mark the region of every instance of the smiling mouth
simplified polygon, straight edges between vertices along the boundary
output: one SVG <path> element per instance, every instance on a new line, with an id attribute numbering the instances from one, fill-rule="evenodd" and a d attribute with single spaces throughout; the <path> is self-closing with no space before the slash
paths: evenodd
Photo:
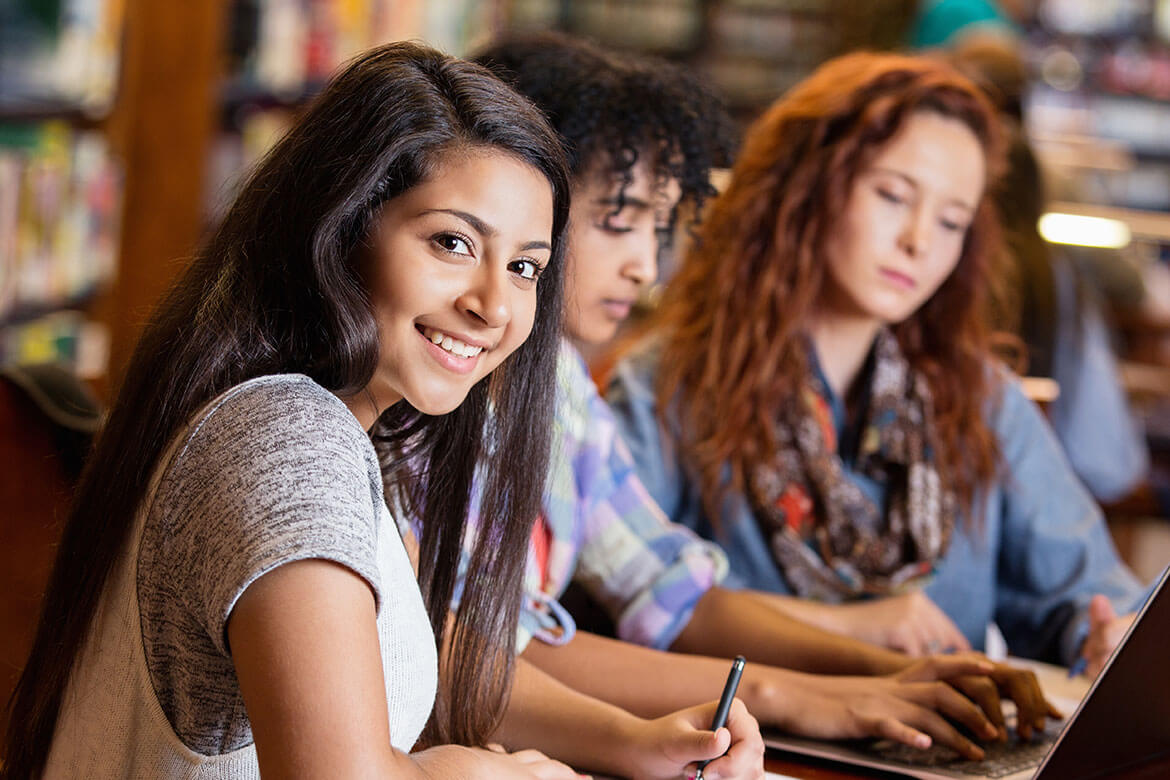
<path id="1" fill-rule="evenodd" d="M 477 357 L 485 348 L 481 346 L 471 345 L 440 331 L 420 325 L 415 328 L 429 341 L 434 345 L 455 357 L 466 359 Z"/>

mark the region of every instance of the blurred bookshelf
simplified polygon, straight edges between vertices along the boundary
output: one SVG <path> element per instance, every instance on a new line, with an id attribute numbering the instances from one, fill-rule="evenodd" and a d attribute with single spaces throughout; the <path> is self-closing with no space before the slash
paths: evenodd
<path id="1" fill-rule="evenodd" d="M 557 29 L 590 38 L 608 47 L 658 55 L 694 67 L 710 80 L 736 116 L 746 122 L 826 59 L 852 47 L 893 48 L 900 44 L 915 0 L 725 0 L 287 0 L 229 0 L 223 76 L 219 93 L 219 128 L 211 147 L 203 202 L 208 224 L 221 214 L 242 176 L 284 131 L 337 66 L 361 49 L 391 40 L 417 39 L 456 55 L 468 54 L 503 31 Z"/>
<path id="2" fill-rule="evenodd" d="M 243 175 L 275 142 L 336 69 L 361 50 L 395 40 L 418 40 L 458 56 L 485 42 L 506 25 L 509 3 L 495 0 L 229 0 L 224 73 L 219 90 L 219 124 L 209 157 L 204 200 L 205 219 L 210 223 L 223 213 Z"/>
<path id="3" fill-rule="evenodd" d="M 21 0 L 0 5 L 0 362 L 63 361 L 85 377 L 104 373 L 109 337 L 89 311 L 98 293 L 108 288 L 115 278 L 123 180 L 121 163 L 108 144 L 103 125 L 115 100 L 124 7 L 121 0 L 67 0 L 32 2 Z"/>
<path id="4" fill-rule="evenodd" d="M 1027 37 L 1028 66 L 1033 77 L 1027 108 L 1029 130 L 1039 141 L 1038 148 L 1068 174 L 1065 183 L 1076 189 L 1059 195 L 1089 202 L 1143 210 L 1170 211 L 1170 68 L 1170 0 L 1096 0 L 1092 3 L 1047 0 L 1039 3 Z"/>
<path id="5" fill-rule="evenodd" d="M 113 100 L 119 65 L 121 23 L 124 11 L 123 0 L 10 0 L 0 6 L 0 112 L 7 116 L 38 116 L 75 113 L 99 117 L 108 112 Z"/>
<path id="6" fill-rule="evenodd" d="M 1045 170 L 1047 187 L 1063 212 L 1113 219 L 1127 226 L 1133 240 L 1114 253 L 1083 251 L 1070 255 L 1085 275 L 1109 303 L 1121 355 L 1129 360 L 1170 365 L 1170 333 L 1166 326 L 1170 306 L 1170 0 L 1098 0 L 1092 4 L 1064 0 L 1044 0 L 1038 3 L 1024 43 L 1031 83 L 1025 106 L 1028 129 Z M 1139 294 L 1118 295 L 1114 288 Z"/>
<path id="7" fill-rule="evenodd" d="M 900 45 L 915 0 L 874 0 L 862 4 L 851 0 L 645 0 L 641 2 L 615 2 L 611 0 L 514 0 L 509 5 L 508 25 L 518 29 L 554 28 L 581 35 L 612 47 L 654 54 L 688 64 L 703 73 L 720 93 L 734 114 L 745 123 L 825 60 L 852 48 L 894 48 Z"/>
<path id="8" fill-rule="evenodd" d="M 84 305 L 114 277 L 121 174 L 100 131 L 75 129 L 65 122 L 54 121 L 0 124 L 0 265 L 6 270 L 0 285 L 0 309 L 7 332 L 59 309 L 73 309 Z M 21 361 L 28 357 L 22 350 L 4 349 L 4 359 Z"/>
<path id="9" fill-rule="evenodd" d="M 9 0 L 0 4 L 0 361 L 23 362 L 58 360 L 69 365 L 104 395 L 115 385 L 150 309 L 198 238 L 204 161 L 213 105 L 211 85 L 221 70 L 222 0 L 193 3 L 158 3 L 151 0 Z"/>

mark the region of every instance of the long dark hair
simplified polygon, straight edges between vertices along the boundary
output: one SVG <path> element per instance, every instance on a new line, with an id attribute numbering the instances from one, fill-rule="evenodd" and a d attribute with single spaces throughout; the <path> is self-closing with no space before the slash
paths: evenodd
<path id="1" fill-rule="evenodd" d="M 830 60 L 768 109 L 748 131 L 727 189 L 711 203 L 694 242 L 649 326 L 663 342 L 656 392 L 660 416 L 678 404 L 684 456 L 699 478 L 704 504 L 717 523 L 719 499 L 730 489 L 742 490 L 754 464 L 775 458 L 780 403 L 797 391 L 808 371 L 800 345 L 800 332 L 821 293 L 825 276 L 821 248 L 844 207 L 854 180 L 877 152 L 916 112 L 931 112 L 963 122 L 979 140 L 992 177 L 1003 167 L 1000 127 L 990 102 L 972 83 L 945 64 L 928 59 L 861 52 Z M 999 454 L 983 414 L 995 390 L 987 370 L 991 340 L 986 315 L 990 280 L 996 277 L 998 229 L 989 195 L 985 193 L 965 238 L 958 266 L 919 311 L 891 328 L 911 364 L 926 377 L 933 395 L 942 471 L 965 505 L 971 506 L 976 487 L 996 472 Z"/>
<path id="2" fill-rule="evenodd" d="M 62 539 L 33 649 L 11 701 L 5 777 L 25 778 L 42 772 L 65 690 L 115 559 L 124 548 L 149 480 L 167 443 L 203 404 L 237 383 L 265 374 L 301 372 L 338 395 L 353 394 L 370 382 L 378 357 L 378 332 L 359 267 L 378 207 L 426 179 L 442 153 L 463 147 L 497 148 L 533 166 L 548 179 L 554 198 L 553 257 L 537 288 L 537 309 L 532 334 L 456 411 L 440 417 L 424 416 L 403 402 L 389 408 L 375 426 L 375 445 L 390 464 L 383 473 L 420 520 L 420 583 L 436 639 L 446 651 L 438 704 L 426 735 L 430 741 L 481 742 L 498 721 L 510 683 L 523 563 L 531 519 L 539 513 L 553 398 L 553 365 L 560 328 L 562 236 L 568 213 L 569 182 L 558 138 L 531 104 L 483 69 L 416 44 L 396 43 L 370 50 L 343 70 L 253 172 L 217 230 L 160 304 L 138 345 L 115 403 L 84 474 Z M 447 617 L 466 519 L 471 479 L 478 462 L 483 464 L 487 499 L 461 607 L 449 629 Z M 484 424 L 489 401 L 494 408 L 491 425 Z"/>

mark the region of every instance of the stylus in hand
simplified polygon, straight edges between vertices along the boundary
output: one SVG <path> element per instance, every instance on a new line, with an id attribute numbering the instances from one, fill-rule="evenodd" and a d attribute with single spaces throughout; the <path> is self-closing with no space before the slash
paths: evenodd
<path id="1" fill-rule="evenodd" d="M 715 731 L 725 726 L 732 701 L 735 695 L 745 664 L 745 657 L 737 656 L 734 660 L 712 722 L 711 730 Z M 711 760 L 705 760 L 699 763 L 694 780 L 702 780 L 704 768 Z"/>

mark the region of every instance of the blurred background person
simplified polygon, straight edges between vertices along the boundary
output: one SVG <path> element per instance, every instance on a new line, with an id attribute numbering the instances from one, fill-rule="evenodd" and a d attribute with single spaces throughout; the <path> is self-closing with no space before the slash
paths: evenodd
<path id="1" fill-rule="evenodd" d="M 854 53 L 831 61 L 779 101 L 750 129 L 726 190 L 713 202 L 682 267 L 667 288 L 643 349 L 621 362 L 607 394 L 646 487 L 669 516 L 724 545 L 737 582 L 778 594 L 776 605 L 817 625 L 913 652 L 983 646 L 988 625 L 999 625 L 1013 654 L 1069 665 L 1091 648 L 1093 669 L 1104 663 L 1103 646 L 1091 640 L 1113 630 L 1115 619 L 1102 610 L 1090 621 L 1090 602 L 1104 593 L 1120 613 L 1134 610 L 1143 596 L 1137 580 L 1117 557 L 1099 509 L 1068 466 L 1044 418 L 992 354 L 988 285 L 998 272 L 997 224 L 988 191 L 1002 164 L 1001 121 L 977 86 L 935 59 Z"/>

